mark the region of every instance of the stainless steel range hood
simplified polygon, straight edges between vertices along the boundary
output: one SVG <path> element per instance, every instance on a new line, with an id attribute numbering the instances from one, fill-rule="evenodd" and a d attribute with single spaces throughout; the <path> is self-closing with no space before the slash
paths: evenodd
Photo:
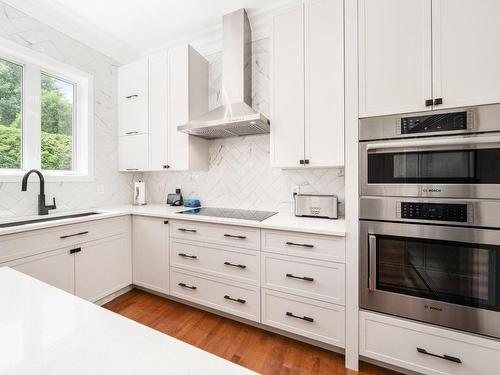
<path id="1" fill-rule="evenodd" d="M 251 54 L 251 31 L 247 13 L 243 8 L 223 17 L 223 46 L 222 77 L 222 95 L 223 105 L 195 119 L 184 125 L 178 126 L 178 130 L 186 133 L 208 139 L 269 133 L 270 129 L 269 121 L 266 116 L 252 109 L 252 77 Z"/>

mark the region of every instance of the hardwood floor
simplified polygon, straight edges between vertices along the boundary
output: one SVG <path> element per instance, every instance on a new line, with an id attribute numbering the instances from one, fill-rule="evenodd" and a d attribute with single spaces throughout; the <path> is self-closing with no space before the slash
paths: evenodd
<path id="1" fill-rule="evenodd" d="M 352 375 L 358 373 L 344 369 L 344 356 L 322 349 L 257 328 L 188 306 L 135 289 L 123 295 L 103 307 L 223 358 L 262 374 L 277 374 L 296 375 L 309 374 Z M 398 373 L 365 363 L 361 363 L 359 375 L 395 375 Z"/>

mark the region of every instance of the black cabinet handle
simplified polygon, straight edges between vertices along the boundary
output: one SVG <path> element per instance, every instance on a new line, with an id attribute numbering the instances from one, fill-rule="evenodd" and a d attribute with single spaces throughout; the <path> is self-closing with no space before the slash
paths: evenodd
<path id="1" fill-rule="evenodd" d="M 239 235 L 224 234 L 224 237 L 234 238 L 241 239 L 245 239 L 248 237 Z"/>
<path id="2" fill-rule="evenodd" d="M 229 300 L 243 304 L 246 303 L 246 300 L 240 299 L 239 298 L 237 299 L 230 297 L 229 295 L 225 295 L 224 298 L 228 300 Z"/>
<path id="3" fill-rule="evenodd" d="M 315 245 L 306 244 L 302 244 L 291 242 L 286 242 L 286 245 L 293 246 L 298 246 L 302 247 L 313 248 L 314 246 Z"/>
<path id="4" fill-rule="evenodd" d="M 179 231 L 186 232 L 195 233 L 198 231 L 193 229 L 178 228 Z"/>
<path id="5" fill-rule="evenodd" d="M 434 105 L 442 105 L 443 103 L 443 99 L 441 98 L 436 98 L 434 101 Z"/>
<path id="6" fill-rule="evenodd" d="M 293 274 L 288 273 L 287 272 L 286 277 L 297 279 L 313 282 L 311 281 L 314 281 L 314 278 L 308 277 L 301 277 L 293 275 Z"/>
<path id="7" fill-rule="evenodd" d="M 246 268 L 246 265 L 238 264 L 234 264 L 226 261 L 225 263 L 224 261 L 224 265 L 226 265 L 239 268 L 244 269 Z"/>
<path id="8" fill-rule="evenodd" d="M 433 104 L 433 100 L 431 99 L 427 99 L 425 102 L 425 106 L 428 107 L 432 106 Z"/>
<path id="9" fill-rule="evenodd" d="M 129 132 L 124 133 L 127 135 L 139 134 L 138 133 L 138 131 L 133 131 Z"/>
<path id="10" fill-rule="evenodd" d="M 195 286 L 190 286 L 184 283 L 178 283 L 178 285 L 184 288 L 193 289 L 191 290 L 195 290 L 198 288 Z"/>
<path id="11" fill-rule="evenodd" d="M 136 168 L 126 168 L 127 171 L 137 171 L 140 169 Z"/>
<path id="12" fill-rule="evenodd" d="M 305 160 L 301 160 L 298 162 L 302 165 L 305 164 Z"/>
<path id="13" fill-rule="evenodd" d="M 427 355 L 445 360 L 461 364 L 462 362 L 460 359 L 460 358 L 447 355 L 439 355 L 428 352 L 425 349 L 416 347 L 417 351 L 422 354 Z"/>
<path id="14" fill-rule="evenodd" d="M 305 159 L 304 162 L 304 164 L 308 165 L 310 163 L 309 159 Z"/>
<path id="15" fill-rule="evenodd" d="M 87 231 L 83 231 L 85 232 L 81 232 L 73 234 L 60 236 L 60 239 L 64 239 L 72 237 L 84 235 L 90 233 Z"/>
<path id="16" fill-rule="evenodd" d="M 168 165 L 163 165 L 163 169 L 168 169 L 171 167 Z"/>
<path id="17" fill-rule="evenodd" d="M 70 254 L 73 254 L 81 252 L 81 248 L 77 248 L 70 250 Z"/>
<path id="18" fill-rule="evenodd" d="M 131 95 L 124 97 L 127 99 L 133 99 L 138 98 L 138 95 L 136 94 L 132 95 Z"/>
<path id="19" fill-rule="evenodd" d="M 170 221 L 166 220 L 162 223 L 167 224 L 169 224 L 169 222 Z"/>
<path id="20" fill-rule="evenodd" d="M 196 259 L 197 259 L 197 256 L 195 255 L 190 255 L 183 253 L 178 253 L 178 255 L 185 258 Z"/>
<path id="21" fill-rule="evenodd" d="M 314 319 L 310 317 L 304 316 L 301 317 L 293 314 L 292 312 L 286 312 L 286 315 L 294 318 L 299 319 L 310 322 L 314 322 Z"/>

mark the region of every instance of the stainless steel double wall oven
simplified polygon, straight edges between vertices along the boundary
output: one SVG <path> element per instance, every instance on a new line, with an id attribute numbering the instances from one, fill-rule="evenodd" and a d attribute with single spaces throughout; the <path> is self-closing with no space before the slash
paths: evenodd
<path id="1" fill-rule="evenodd" d="M 500 338 L 500 105 L 486 106 L 417 114 L 364 119 L 360 120 L 360 260 L 360 303 L 362 308 Z"/>

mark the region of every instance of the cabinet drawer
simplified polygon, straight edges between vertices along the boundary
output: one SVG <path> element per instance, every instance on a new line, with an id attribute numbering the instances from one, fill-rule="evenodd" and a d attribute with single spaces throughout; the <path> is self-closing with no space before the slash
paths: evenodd
<path id="1" fill-rule="evenodd" d="M 260 321 L 260 295 L 258 287 L 251 286 L 209 276 L 198 275 L 192 272 L 171 268 L 170 273 L 170 289 L 171 295 L 235 315 L 254 321 Z"/>
<path id="2" fill-rule="evenodd" d="M 361 355 L 425 374 L 473 375 L 488 375 L 494 373 L 494 369 L 500 367 L 500 343 L 496 341 L 414 322 L 366 312 L 360 312 L 360 351 Z M 425 350 L 428 354 L 421 353 L 416 349 Z M 452 360 L 461 360 L 461 363 L 457 363 Z M 441 357 L 446 356 L 449 356 L 447 360 Z"/>
<path id="3" fill-rule="evenodd" d="M 314 235 L 303 233 L 268 230 L 262 230 L 262 251 L 284 254 L 285 255 L 292 255 L 304 257 L 341 262 L 345 262 L 345 241 L 344 237 L 340 237 L 320 235 Z"/>
<path id="4" fill-rule="evenodd" d="M 344 307 L 336 305 L 291 295 L 266 289 L 262 289 L 262 323 L 274 327 L 287 331 L 340 347 L 344 347 L 345 339 L 345 312 Z"/>
<path id="5" fill-rule="evenodd" d="M 247 227 L 226 225 L 211 224 L 186 221 L 171 221 L 171 237 L 175 238 L 192 240 L 232 246 L 233 247 L 238 247 L 258 250 L 260 247 L 260 229 Z"/>
<path id="6" fill-rule="evenodd" d="M 58 248 L 65 247 L 127 232 L 128 230 L 129 216 L 91 221 L 76 224 L 66 225 L 2 236 L 0 238 L 0 263 L 33 255 Z"/>
<path id="7" fill-rule="evenodd" d="M 197 272 L 201 272 L 215 276 L 228 278 L 236 281 L 253 284 L 258 286 L 260 281 L 260 252 L 251 250 L 232 248 L 219 245 L 215 246 L 205 245 L 203 246 L 180 240 L 172 240 L 170 250 L 170 264 L 173 266 Z"/>
<path id="8" fill-rule="evenodd" d="M 333 303 L 344 305 L 345 301 L 345 265 L 340 263 L 334 263 L 280 255 L 267 253 L 262 253 L 262 286 L 267 288 L 300 295 Z"/>

